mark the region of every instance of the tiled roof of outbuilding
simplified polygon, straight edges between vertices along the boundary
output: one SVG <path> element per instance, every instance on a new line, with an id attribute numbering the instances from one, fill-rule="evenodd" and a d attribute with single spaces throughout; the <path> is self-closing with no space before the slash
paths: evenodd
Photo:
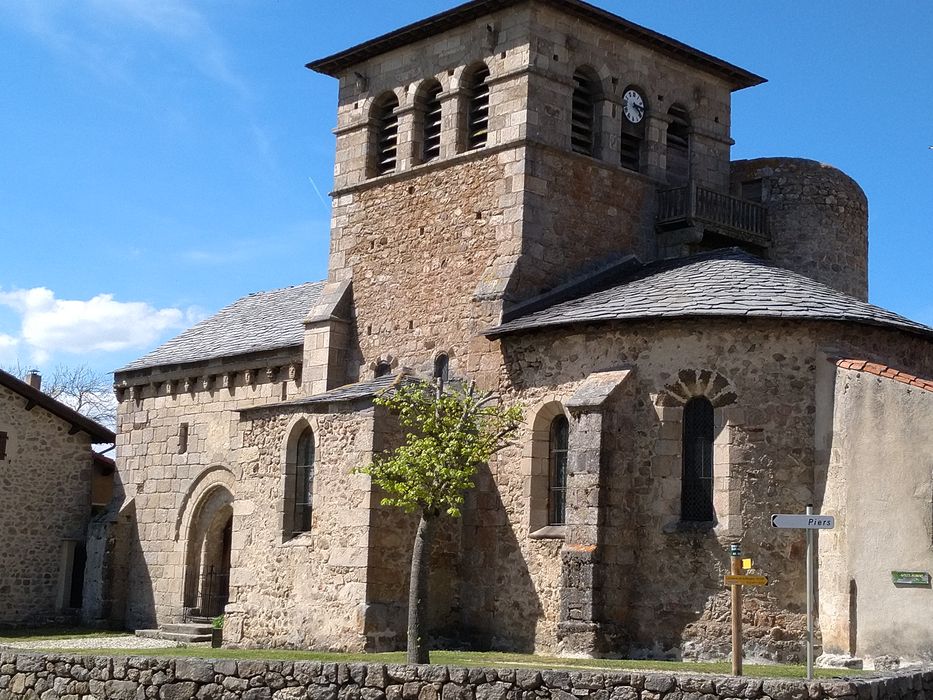
<path id="1" fill-rule="evenodd" d="M 850 359 L 843 358 L 832 360 L 838 368 L 866 373 L 893 380 L 914 387 L 928 391 L 933 392 L 933 378 L 924 378 L 896 368 L 862 359 Z"/>
<path id="2" fill-rule="evenodd" d="M 314 282 L 271 291 L 254 293 L 242 298 L 160 346 L 151 352 L 121 368 L 119 372 L 169 365 L 177 365 L 303 345 L 304 332 L 303 322 L 312 306 L 318 302 L 324 282 Z"/>
<path id="3" fill-rule="evenodd" d="M 115 443 L 115 435 L 113 431 L 97 422 L 81 414 L 65 404 L 51 397 L 40 390 L 0 369 L 0 385 L 18 394 L 25 399 L 24 410 L 31 410 L 35 406 L 39 406 L 70 424 L 73 432 L 84 431 L 94 440 L 101 443 Z"/>
<path id="4" fill-rule="evenodd" d="M 734 247 L 682 259 L 650 263 L 608 288 L 564 301 L 508 321 L 486 332 L 491 337 L 540 328 L 606 321 L 701 317 L 738 317 L 841 321 L 893 328 L 933 338 L 933 329 L 874 305 L 864 302 L 802 275 L 777 267 Z"/>

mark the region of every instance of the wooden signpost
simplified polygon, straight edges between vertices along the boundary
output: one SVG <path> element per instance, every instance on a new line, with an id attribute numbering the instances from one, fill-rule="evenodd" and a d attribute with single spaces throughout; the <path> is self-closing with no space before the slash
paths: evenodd
<path id="1" fill-rule="evenodd" d="M 731 573 L 724 577 L 724 583 L 731 587 L 732 656 L 732 674 L 736 676 L 742 676 L 743 653 L 742 648 L 742 586 L 763 586 L 768 584 L 768 577 L 743 574 L 743 565 L 747 562 L 747 568 L 751 568 L 751 559 L 743 560 L 741 556 L 741 549 L 739 544 L 732 544 L 730 548 L 731 562 Z"/>

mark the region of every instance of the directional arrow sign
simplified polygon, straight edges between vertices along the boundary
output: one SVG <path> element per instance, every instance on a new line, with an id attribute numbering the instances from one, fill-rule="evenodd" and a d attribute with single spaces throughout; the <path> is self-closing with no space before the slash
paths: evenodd
<path id="1" fill-rule="evenodd" d="M 764 576 L 744 575 L 725 575 L 724 580 L 725 585 L 764 586 L 768 584 L 768 578 Z"/>
<path id="2" fill-rule="evenodd" d="M 787 514 L 774 514 L 771 518 L 772 527 L 788 529 L 833 529 L 835 524 L 834 516 L 829 515 Z"/>

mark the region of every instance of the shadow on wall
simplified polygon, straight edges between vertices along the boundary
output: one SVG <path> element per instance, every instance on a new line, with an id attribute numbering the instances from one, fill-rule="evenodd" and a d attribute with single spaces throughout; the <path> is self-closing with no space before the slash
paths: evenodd
<path id="1" fill-rule="evenodd" d="M 479 468 L 475 479 L 476 488 L 469 492 L 464 510 L 462 529 L 461 565 L 464 573 L 461 582 L 459 630 L 462 643 L 471 649 L 528 652 L 534 652 L 537 623 L 544 612 L 515 533 L 509 522 L 495 479 L 488 465 Z"/>
<path id="2" fill-rule="evenodd" d="M 116 497 L 107 510 L 93 519 L 88 528 L 88 558 L 82 614 L 82 622 L 87 625 L 120 629 L 137 629 L 155 622 L 155 609 L 152 585 L 146 567 L 138 565 L 131 580 L 131 560 L 142 557 L 134 499 L 124 503 Z"/>
<path id="3" fill-rule="evenodd" d="M 488 465 L 482 465 L 475 476 L 476 488 L 467 493 L 461 520 L 445 517 L 438 528 L 432 550 L 429 586 L 429 632 L 434 648 L 461 648 L 533 651 L 536 624 L 542 612 L 528 569 L 522 556 Z M 418 519 L 395 508 L 377 505 L 382 497 L 377 491 L 373 496 L 374 507 L 371 515 L 366 623 L 367 649 L 372 652 L 405 649 L 411 556 Z M 376 416 L 383 428 L 378 440 L 381 450 L 398 443 L 402 435 L 384 415 Z"/>

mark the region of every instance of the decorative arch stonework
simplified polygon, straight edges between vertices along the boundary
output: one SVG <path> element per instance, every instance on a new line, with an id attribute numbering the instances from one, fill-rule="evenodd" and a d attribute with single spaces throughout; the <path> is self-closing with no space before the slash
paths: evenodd
<path id="1" fill-rule="evenodd" d="M 387 365 L 393 373 L 399 369 L 399 359 L 388 352 L 379 356 L 369 364 L 369 369 L 372 377 L 376 378 L 376 372 L 380 366 Z"/>
<path id="2" fill-rule="evenodd" d="M 683 418 L 685 405 L 694 397 L 706 397 L 714 408 L 713 485 L 714 533 L 727 540 L 740 539 L 743 532 L 740 452 L 734 446 L 736 429 L 744 425 L 744 412 L 738 402 L 738 396 L 729 380 L 714 370 L 700 369 L 685 369 L 654 398 L 655 409 L 660 421 L 660 427 L 655 460 L 668 462 L 658 467 L 663 471 L 676 475 L 681 484 L 683 456 Z M 684 528 L 680 518 L 679 505 L 681 495 L 678 491 L 676 502 L 671 500 L 670 521 L 664 530 L 677 531 Z"/>
<path id="3" fill-rule="evenodd" d="M 527 531 L 531 537 L 537 539 L 560 538 L 564 536 L 565 526 L 548 526 L 548 517 L 550 430 L 553 420 L 561 415 L 571 418 L 560 399 L 552 397 L 535 406 L 528 414 L 521 467 L 524 484 L 525 501 L 524 518 Z"/>
<path id="4" fill-rule="evenodd" d="M 236 476 L 228 467 L 221 465 L 214 465 L 204 470 L 190 485 L 183 498 L 182 503 L 176 518 L 174 539 L 177 543 L 183 534 L 188 532 L 198 505 L 203 499 L 206 493 L 217 486 L 224 486 L 231 494 L 235 493 Z"/>
<path id="5" fill-rule="evenodd" d="M 182 516 L 179 521 L 176 540 L 181 539 L 184 543 L 184 583 L 182 604 L 187 614 L 191 612 L 203 616 L 214 616 L 222 614 L 229 597 L 229 578 L 232 558 L 234 486 L 235 480 L 234 474 L 224 467 L 218 466 L 205 471 L 191 486 L 182 507 Z"/>

